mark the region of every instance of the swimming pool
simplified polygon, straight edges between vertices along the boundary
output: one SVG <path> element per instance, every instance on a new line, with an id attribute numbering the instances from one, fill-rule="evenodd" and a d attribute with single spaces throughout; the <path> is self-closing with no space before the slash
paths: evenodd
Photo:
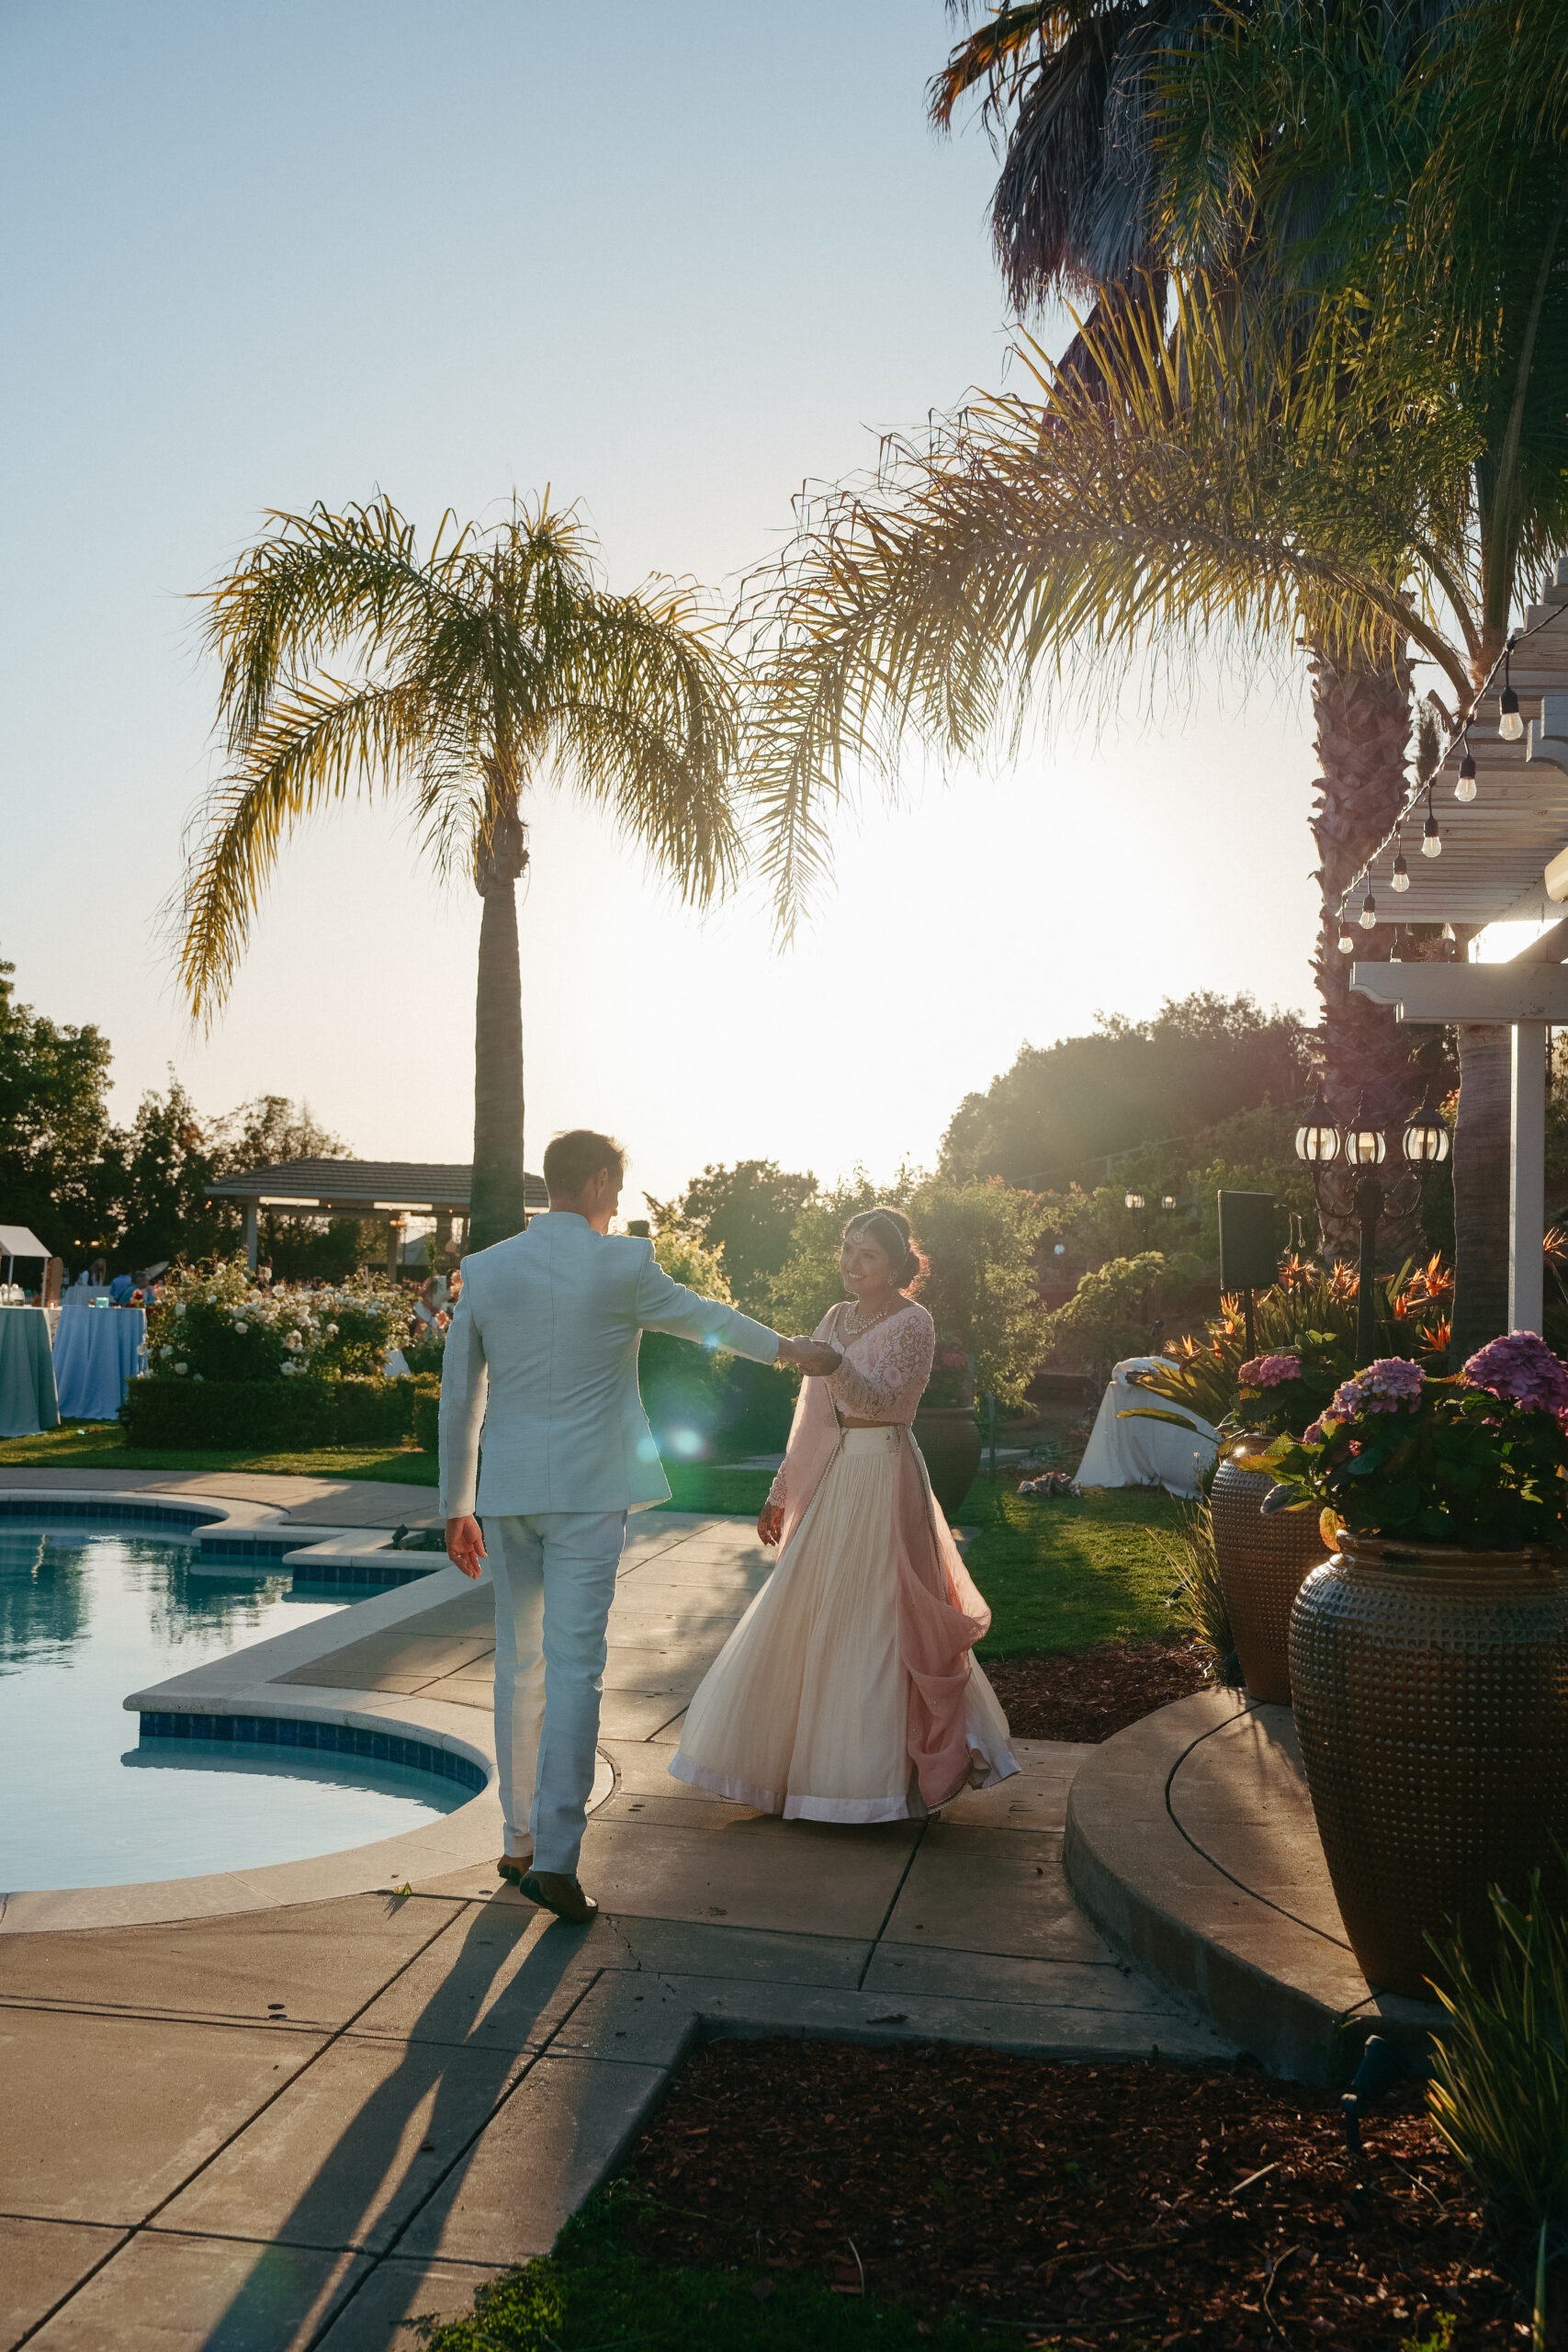
<path id="1" fill-rule="evenodd" d="M 178 1877 L 302 1860 L 418 1828 L 469 1801 L 472 1787 L 398 1764 L 242 1740 L 141 1736 L 124 1697 L 236 1648 L 324 1617 L 353 1602 L 295 1593 L 289 1571 L 229 1581 L 190 1573 L 193 1542 L 164 1532 L 0 1520 L 0 1889 L 71 1888 Z"/>

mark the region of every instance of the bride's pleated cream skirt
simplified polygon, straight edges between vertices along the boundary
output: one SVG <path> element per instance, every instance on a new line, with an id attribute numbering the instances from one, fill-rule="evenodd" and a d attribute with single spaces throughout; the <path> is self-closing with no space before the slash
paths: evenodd
<path id="1" fill-rule="evenodd" d="M 895 1511 L 901 1436 L 896 1429 L 849 1430 L 782 1561 L 734 1631 L 692 1701 L 671 1771 L 676 1778 L 761 1811 L 825 1822 L 868 1823 L 922 1815 L 927 1809 L 912 1781 L 908 1746 L 908 1680 L 900 1660 Z M 1004 1713 L 979 1667 L 972 1664 L 966 1696 L 966 1728 L 975 1785 L 987 1785 L 1015 1770 Z"/>

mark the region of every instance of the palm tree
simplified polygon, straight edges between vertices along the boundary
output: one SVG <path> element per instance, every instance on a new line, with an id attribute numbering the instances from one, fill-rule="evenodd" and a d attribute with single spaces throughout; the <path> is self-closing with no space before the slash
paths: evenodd
<path id="1" fill-rule="evenodd" d="M 516 882 L 529 862 L 524 797 L 530 786 L 560 782 L 610 816 L 690 903 L 706 903 L 738 871 L 739 843 L 731 795 L 737 743 L 733 668 L 702 625 L 691 591 L 666 582 L 617 596 L 600 583 L 593 542 L 577 517 L 540 503 L 488 531 L 445 515 L 427 551 L 419 550 L 414 526 L 385 498 L 367 507 L 270 515 L 276 527 L 206 593 L 205 641 L 221 662 L 220 706 L 231 762 L 197 818 L 177 915 L 179 975 L 194 1015 L 209 1022 L 226 996 L 282 843 L 300 820 L 358 791 L 405 799 L 439 868 L 469 872 L 480 897 L 470 1246 L 480 1249 L 524 1227 L 524 1073 Z"/>

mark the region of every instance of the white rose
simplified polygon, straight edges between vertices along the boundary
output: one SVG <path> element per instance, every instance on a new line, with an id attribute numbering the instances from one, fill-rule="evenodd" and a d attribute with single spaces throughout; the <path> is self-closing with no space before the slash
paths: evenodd
<path id="1" fill-rule="evenodd" d="M 204 1376 L 198 1373 L 193 1376 L 196 1383 L 200 1383 L 204 1380 Z"/>
<path id="2" fill-rule="evenodd" d="M 296 1330 L 292 1330 L 285 1335 L 284 1343 L 287 1348 L 294 1352 L 300 1350 L 303 1343 L 300 1334 Z"/>
<path id="3" fill-rule="evenodd" d="M 330 1322 L 326 1327 L 327 1337 L 337 1337 L 339 1326 L 334 1322 Z"/>
<path id="4" fill-rule="evenodd" d="M 174 1311 L 177 1319 L 186 1316 L 186 1309 L 185 1302 L 181 1301 L 175 1303 Z"/>
<path id="5" fill-rule="evenodd" d="M 182 1375 L 187 1372 L 188 1366 L 186 1363 L 182 1361 L 175 1363 L 174 1368 L 176 1374 Z"/>
<path id="6" fill-rule="evenodd" d="M 249 1329 L 250 1326 L 243 1318 L 236 1317 L 233 1326 L 236 1332 L 244 1333 Z"/>
<path id="7" fill-rule="evenodd" d="M 159 1351 L 161 1357 L 167 1359 L 172 1357 L 174 1351 L 171 1344 L 163 1344 Z"/>

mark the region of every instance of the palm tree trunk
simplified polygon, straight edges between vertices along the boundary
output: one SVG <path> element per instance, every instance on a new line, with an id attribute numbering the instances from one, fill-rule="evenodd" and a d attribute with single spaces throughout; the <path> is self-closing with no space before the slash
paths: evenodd
<path id="1" fill-rule="evenodd" d="M 1396 817 L 1405 788 L 1405 761 L 1411 729 L 1410 671 L 1403 650 L 1391 662 L 1371 663 L 1363 653 L 1319 647 L 1311 659 L 1316 747 L 1322 770 L 1312 827 L 1320 859 L 1321 916 L 1314 969 L 1323 1007 L 1322 1037 L 1326 1100 L 1340 1125 L 1353 1118 L 1360 1103 L 1374 1125 L 1386 1127 L 1402 1122 L 1412 1104 L 1411 1041 L 1395 1022 L 1393 1012 L 1349 990 L 1350 962 L 1386 959 L 1393 938 L 1393 907 L 1379 905 L 1377 930 L 1364 933 L 1357 925 L 1359 901 L 1347 910 L 1356 941 L 1354 958 L 1338 952 L 1340 899 Z M 1323 1217 L 1323 1247 L 1333 1258 L 1354 1261 L 1359 1246 L 1355 1218 Z M 1390 1224 L 1380 1255 L 1397 1264 L 1408 1254 L 1414 1238 Z"/>
<path id="2" fill-rule="evenodd" d="M 1455 1289 L 1450 1361 L 1455 1366 L 1508 1329 L 1511 1033 L 1506 1025 L 1467 1023 L 1459 1025 L 1461 1083 L 1452 1159 L 1455 1232 Z"/>
<path id="3" fill-rule="evenodd" d="M 522 827 L 514 815 L 497 818 L 490 842 L 476 860 L 476 877 L 482 899 L 476 1001 L 475 1114 L 468 1249 L 481 1250 L 523 1230 L 526 1222 L 524 1163 L 525 1094 L 520 960 L 515 882 L 528 859 Z"/>

